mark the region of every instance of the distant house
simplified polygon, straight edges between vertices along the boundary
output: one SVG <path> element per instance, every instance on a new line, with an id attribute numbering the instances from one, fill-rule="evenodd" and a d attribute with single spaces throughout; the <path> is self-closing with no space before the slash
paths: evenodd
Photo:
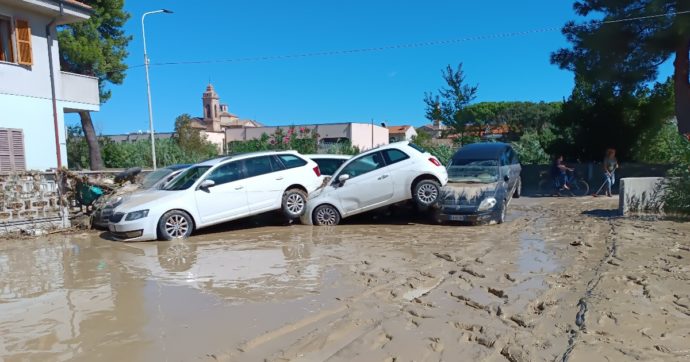
<path id="1" fill-rule="evenodd" d="M 417 131 L 413 127 L 408 125 L 402 126 L 391 126 L 387 127 L 389 132 L 389 142 L 410 141 L 417 135 Z"/>
<path id="2" fill-rule="evenodd" d="M 56 26 L 88 20 L 93 11 L 89 6 L 74 0 L 65 1 L 45 0 L 0 0 L 0 111 L 0 172 L 22 171 L 28 169 L 43 170 L 67 165 L 67 156 L 64 114 L 82 111 L 100 111 L 99 83 L 97 78 L 60 71 L 59 47 L 56 35 Z"/>
<path id="3" fill-rule="evenodd" d="M 325 152 L 330 148 L 345 141 L 350 142 L 353 146 L 357 147 L 361 150 L 369 149 L 389 143 L 389 132 L 387 128 L 367 123 L 334 123 L 330 124 L 312 124 L 254 127 L 232 128 L 225 129 L 227 142 L 236 141 L 242 141 L 254 139 L 258 139 L 264 134 L 271 135 L 275 133 L 278 128 L 286 131 L 291 127 L 308 129 L 310 133 L 318 135 L 317 140 L 320 152 Z"/>
<path id="4" fill-rule="evenodd" d="M 416 133 L 424 133 L 428 135 L 433 139 L 439 139 L 444 137 L 444 132 L 448 131 L 448 127 L 442 124 L 439 120 L 435 120 L 433 123 L 422 126 L 416 129 Z"/>
<path id="5" fill-rule="evenodd" d="M 109 139 L 114 142 L 119 143 L 125 143 L 141 141 L 146 141 L 150 140 L 150 133 L 137 132 L 135 133 L 123 134 L 119 134 L 103 136 Z M 155 140 L 169 139 L 174 137 L 174 132 L 162 132 L 160 133 L 155 133 Z"/>

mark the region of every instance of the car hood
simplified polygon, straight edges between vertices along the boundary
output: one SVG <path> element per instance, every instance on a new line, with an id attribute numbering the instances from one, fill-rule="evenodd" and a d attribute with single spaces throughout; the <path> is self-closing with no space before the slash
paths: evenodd
<path id="1" fill-rule="evenodd" d="M 484 198 L 496 195 L 495 194 L 499 183 L 496 182 L 492 183 L 449 183 L 441 189 L 441 199 L 443 204 L 464 205 L 468 205 L 479 204 Z"/>
<path id="2" fill-rule="evenodd" d="M 143 190 L 140 192 L 136 192 L 129 195 L 124 199 L 121 205 L 116 208 L 119 211 L 127 212 L 135 209 L 144 208 L 151 203 L 159 203 L 168 199 L 174 199 L 180 196 L 179 192 L 173 191 L 151 190 Z"/>

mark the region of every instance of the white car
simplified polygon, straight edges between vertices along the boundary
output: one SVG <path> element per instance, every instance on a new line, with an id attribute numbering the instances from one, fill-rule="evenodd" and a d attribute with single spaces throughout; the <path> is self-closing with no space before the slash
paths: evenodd
<path id="1" fill-rule="evenodd" d="M 302 223 L 314 225 L 336 225 L 343 218 L 407 200 L 412 199 L 421 207 L 430 207 L 438 201 L 441 189 L 448 181 L 448 175 L 446 169 L 436 158 L 414 144 L 407 142 L 398 142 L 369 151 L 355 157 L 339 168 L 325 186 L 314 193 L 307 202 L 307 210 L 301 218 Z"/>
<path id="2" fill-rule="evenodd" d="M 160 190 L 155 190 L 131 196 L 114 209 L 109 221 L 109 229 L 114 238 L 131 241 L 137 241 L 159 239 L 168 240 L 187 237 L 195 230 L 225 222 L 279 209 L 289 218 L 297 219 L 305 212 L 307 196 L 322 184 L 320 172 L 317 164 L 293 151 L 279 152 L 262 152 L 236 155 L 211 160 L 192 166 L 180 174 Z"/>
<path id="3" fill-rule="evenodd" d="M 304 156 L 314 161 L 318 164 L 320 169 L 323 176 L 332 176 L 337 169 L 344 163 L 353 157 L 350 155 L 328 154 L 311 154 Z"/>

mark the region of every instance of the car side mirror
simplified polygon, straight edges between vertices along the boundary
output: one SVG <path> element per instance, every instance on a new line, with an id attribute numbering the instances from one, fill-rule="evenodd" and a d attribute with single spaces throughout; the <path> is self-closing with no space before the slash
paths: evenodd
<path id="1" fill-rule="evenodd" d="M 341 186 L 345 184 L 345 183 L 350 177 L 350 175 L 348 174 L 343 174 L 338 177 L 338 181 Z"/>
<path id="2" fill-rule="evenodd" d="M 209 188 L 214 186 L 215 185 L 215 181 L 208 179 L 203 181 L 202 181 L 200 185 L 199 184 L 199 189 L 203 190 L 207 192 L 209 191 Z"/>
<path id="3" fill-rule="evenodd" d="M 509 182 L 509 176 L 507 175 L 504 176 L 504 181 L 507 182 Z"/>

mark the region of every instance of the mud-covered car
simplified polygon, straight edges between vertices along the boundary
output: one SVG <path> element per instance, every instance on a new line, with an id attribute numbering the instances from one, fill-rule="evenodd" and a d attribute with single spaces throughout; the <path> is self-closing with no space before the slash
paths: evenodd
<path id="1" fill-rule="evenodd" d="M 153 190 L 162 188 L 166 183 L 170 181 L 181 172 L 191 166 L 191 164 L 178 164 L 160 168 L 148 174 L 142 178 L 140 182 L 134 182 L 123 187 L 113 194 L 101 198 L 94 203 L 94 210 L 91 221 L 92 225 L 97 228 L 104 229 L 108 228 L 109 217 L 112 215 L 114 207 L 118 206 L 131 194 L 148 190 Z"/>
<path id="2" fill-rule="evenodd" d="M 475 223 L 504 223 L 507 207 L 513 197 L 520 197 L 522 183 L 521 178 L 521 168 L 517 154 L 509 144 L 494 142 L 492 143 L 477 143 L 464 146 L 454 154 L 447 167 L 449 178 L 448 184 L 441 191 L 442 195 L 436 215 L 437 221 L 451 221 Z"/>

